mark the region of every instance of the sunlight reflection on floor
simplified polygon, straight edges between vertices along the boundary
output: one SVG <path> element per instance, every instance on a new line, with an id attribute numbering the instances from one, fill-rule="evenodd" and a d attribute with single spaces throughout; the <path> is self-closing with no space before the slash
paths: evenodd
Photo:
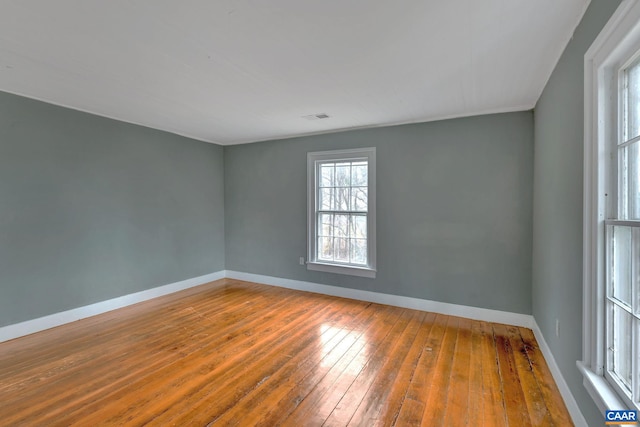
<path id="1" fill-rule="evenodd" d="M 319 336 L 321 341 L 322 347 L 320 366 L 324 368 L 329 368 L 335 365 L 338 361 L 335 356 L 340 354 L 343 368 L 347 368 L 345 373 L 353 372 L 355 376 L 362 369 L 368 360 L 369 348 L 366 331 L 364 332 L 345 328 L 328 324 L 321 324 L 319 330 Z"/>

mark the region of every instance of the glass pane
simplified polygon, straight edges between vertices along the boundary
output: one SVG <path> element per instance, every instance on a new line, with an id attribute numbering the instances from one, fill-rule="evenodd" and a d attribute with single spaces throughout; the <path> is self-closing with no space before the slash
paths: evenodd
<path id="1" fill-rule="evenodd" d="M 631 387 L 632 369 L 632 316 L 623 309 L 613 303 L 612 335 L 610 345 L 610 350 L 612 354 L 612 365 L 611 369 L 622 382 L 630 388 Z"/>
<path id="2" fill-rule="evenodd" d="M 334 236 L 333 221 L 333 214 L 320 214 L 320 218 L 318 222 L 318 236 Z"/>
<path id="3" fill-rule="evenodd" d="M 335 185 L 341 187 L 347 187 L 351 185 L 351 181 L 350 177 L 351 173 L 351 168 L 350 163 L 336 163 L 336 172 Z"/>
<path id="4" fill-rule="evenodd" d="M 319 215 L 319 223 L 323 225 L 332 226 L 333 224 L 334 218 L 333 220 L 334 214 L 328 213 L 322 213 L 320 214 Z"/>
<path id="5" fill-rule="evenodd" d="M 335 215 L 334 228 L 336 238 L 337 237 L 349 237 L 349 215 Z"/>
<path id="6" fill-rule="evenodd" d="M 335 191 L 336 198 L 335 199 L 335 210 L 344 211 L 349 211 L 350 209 L 349 201 L 350 197 L 350 188 L 336 188 Z"/>
<path id="7" fill-rule="evenodd" d="M 627 198 L 628 212 L 627 219 L 640 219 L 640 164 L 639 157 L 640 153 L 639 146 L 640 142 L 636 142 L 624 148 L 627 150 L 627 166 L 626 170 L 628 175 L 626 181 L 627 187 L 625 193 Z"/>
<path id="8" fill-rule="evenodd" d="M 351 218 L 351 224 L 350 237 L 356 238 L 366 239 L 367 235 L 367 217 L 363 215 L 352 215 Z"/>
<path id="9" fill-rule="evenodd" d="M 631 227 L 617 226 L 612 226 L 612 233 L 613 237 L 612 244 L 611 269 L 610 286 L 609 295 L 631 306 L 631 277 L 632 231 Z"/>
<path id="10" fill-rule="evenodd" d="M 334 257 L 333 254 L 334 250 L 333 249 L 333 237 L 318 237 L 318 256 L 320 260 L 332 261 Z"/>
<path id="11" fill-rule="evenodd" d="M 351 263 L 356 264 L 366 265 L 367 261 L 367 241 L 364 239 L 351 239 Z"/>
<path id="12" fill-rule="evenodd" d="M 618 149 L 618 203 L 619 219 L 628 219 L 629 216 L 628 211 L 628 198 L 627 194 L 628 184 L 628 178 L 627 157 L 628 151 L 626 146 Z"/>
<path id="13" fill-rule="evenodd" d="M 348 263 L 349 261 L 349 239 L 345 238 L 334 238 L 334 249 L 335 261 L 338 261 Z"/>
<path id="14" fill-rule="evenodd" d="M 320 210 L 334 210 L 334 202 L 333 195 L 335 190 L 332 188 L 323 188 L 319 190 L 319 206 Z"/>
<path id="15" fill-rule="evenodd" d="M 352 189 L 352 201 L 351 205 L 353 211 L 361 211 L 366 212 L 368 208 L 368 189 L 365 187 L 356 187 Z"/>
<path id="16" fill-rule="evenodd" d="M 640 63 L 636 62 L 627 69 L 627 83 L 626 116 L 626 139 L 628 140 L 640 135 Z"/>
<path id="17" fill-rule="evenodd" d="M 352 170 L 352 181 L 351 186 L 368 186 L 368 171 L 367 162 L 354 162 Z"/>
<path id="18" fill-rule="evenodd" d="M 328 164 L 324 164 L 320 166 L 320 187 L 330 187 L 334 186 L 334 176 L 335 168 L 333 163 Z"/>

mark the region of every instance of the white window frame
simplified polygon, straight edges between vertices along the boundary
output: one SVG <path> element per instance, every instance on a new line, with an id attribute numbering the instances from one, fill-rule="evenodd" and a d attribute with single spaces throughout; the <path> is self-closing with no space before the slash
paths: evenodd
<path id="1" fill-rule="evenodd" d="M 376 150 L 374 146 L 368 148 L 337 150 L 317 152 L 308 152 L 307 158 L 308 208 L 308 220 L 307 224 L 308 234 L 308 253 L 307 270 L 344 274 L 372 278 L 376 277 Z M 367 257 L 368 263 L 365 267 L 338 263 L 333 263 L 317 260 L 317 204 L 318 200 L 317 193 L 317 164 L 324 161 L 359 160 L 366 159 L 368 163 L 368 193 L 367 228 Z"/>
<path id="2" fill-rule="evenodd" d="M 640 0 L 623 0 L 585 55 L 584 76 L 584 186 L 583 227 L 583 339 L 582 360 L 576 363 L 584 378 L 583 384 L 600 410 L 636 408 L 626 396 L 617 393 L 605 377 L 606 347 L 606 306 L 605 223 L 609 214 L 616 211 L 617 206 L 613 206 L 617 200 L 617 173 L 615 169 L 617 152 L 616 141 L 618 132 L 619 88 L 619 71 L 640 49 Z"/>

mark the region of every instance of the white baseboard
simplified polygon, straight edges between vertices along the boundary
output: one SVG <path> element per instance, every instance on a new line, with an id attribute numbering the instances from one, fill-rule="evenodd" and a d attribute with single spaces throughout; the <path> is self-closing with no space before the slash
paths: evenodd
<path id="1" fill-rule="evenodd" d="M 533 324 L 531 328 L 534 333 L 536 340 L 541 351 L 554 379 L 572 419 L 572 420 L 576 427 L 589 427 L 577 403 L 556 362 L 552 352 L 545 339 L 534 318 Z"/>
<path id="2" fill-rule="evenodd" d="M 531 328 L 534 323 L 533 317 L 529 315 L 461 305 L 440 302 L 416 298 L 327 285 L 315 283 L 233 271 L 226 270 L 225 273 L 227 278 L 266 284 L 285 288 L 305 291 L 383 304 L 462 317 L 473 319 L 524 327 Z"/>
<path id="3" fill-rule="evenodd" d="M 44 330 L 127 306 L 165 295 L 224 278 L 226 272 L 221 271 L 209 274 L 165 285 L 81 307 L 23 322 L 2 327 L 0 327 L 0 342 L 9 340 Z"/>

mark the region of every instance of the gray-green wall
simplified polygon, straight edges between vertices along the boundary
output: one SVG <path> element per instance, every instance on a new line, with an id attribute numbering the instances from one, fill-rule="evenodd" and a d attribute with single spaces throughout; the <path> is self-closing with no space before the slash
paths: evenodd
<path id="1" fill-rule="evenodd" d="M 23 321 L 224 269 L 224 216 L 223 151 L 221 147 L 146 128 L 99 117 L 0 92 L 0 326 Z"/>
<path id="2" fill-rule="evenodd" d="M 521 313 L 531 313 L 531 281 L 533 146 L 533 118 L 531 112 L 519 112 L 330 134 L 225 147 L 225 189 L 226 269 L 272 276 Z M 299 264 L 299 257 L 306 256 L 306 154 L 311 151 L 371 146 L 377 148 L 377 279 L 371 279 L 309 271 Z"/>
<path id="3" fill-rule="evenodd" d="M 534 178 L 533 289 L 533 314 L 559 366 L 589 425 L 602 425 L 603 417 L 582 385 L 582 377 L 574 363 L 582 358 L 582 282 L 583 168 L 584 54 L 619 4 L 619 0 L 593 0 L 555 69 L 535 108 Z M 555 318 L 560 320 L 560 336 L 555 336 Z"/>

